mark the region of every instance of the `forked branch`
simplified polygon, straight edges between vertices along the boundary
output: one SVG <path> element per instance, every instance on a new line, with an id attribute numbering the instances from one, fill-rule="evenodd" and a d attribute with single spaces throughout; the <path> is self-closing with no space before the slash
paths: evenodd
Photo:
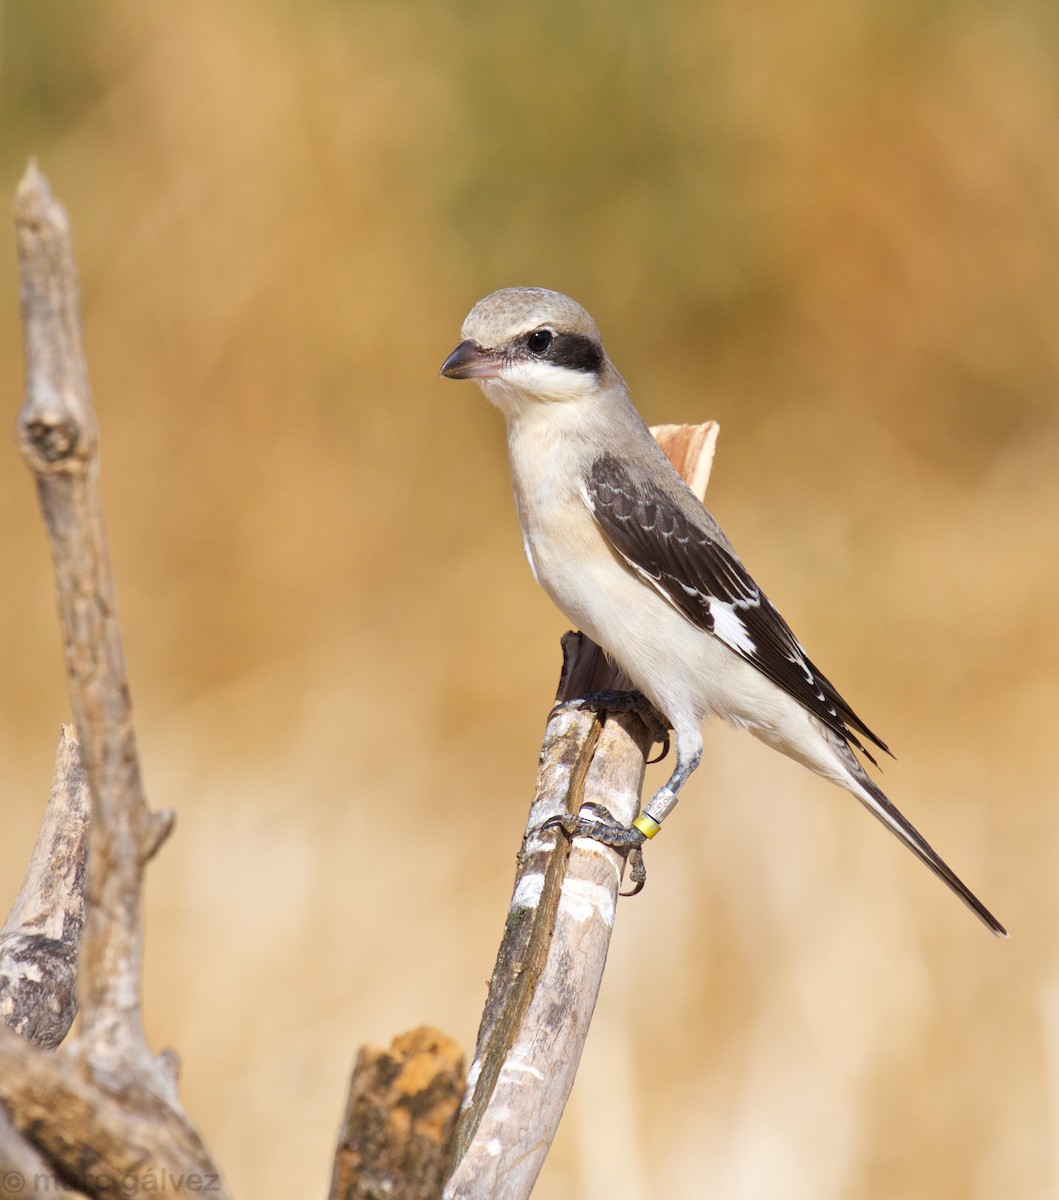
<path id="1" fill-rule="evenodd" d="M 143 1029 L 141 999 L 143 871 L 172 826 L 172 813 L 150 813 L 144 800 L 98 482 L 98 437 L 82 347 L 78 288 L 68 217 L 32 161 L 16 192 L 15 209 L 25 350 L 26 396 L 17 424 L 20 451 L 33 473 L 50 542 L 71 701 L 91 803 L 87 915 L 77 974 L 80 1025 L 78 1035 L 58 1057 L 6 1030 L 0 1030 L 0 1097 L 17 1131 L 53 1166 L 57 1178 L 73 1180 L 88 1194 L 113 1193 L 115 1174 L 159 1170 L 218 1178 L 214 1166 L 177 1100 L 175 1055 L 151 1053 Z M 90 1176 L 85 1165 L 106 1168 Z"/>

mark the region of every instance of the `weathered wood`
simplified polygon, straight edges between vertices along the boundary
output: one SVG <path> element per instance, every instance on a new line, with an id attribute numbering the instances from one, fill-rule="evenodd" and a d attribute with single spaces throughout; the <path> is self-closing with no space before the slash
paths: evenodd
<path id="1" fill-rule="evenodd" d="M 19 447 L 34 476 L 48 533 L 55 576 L 71 701 L 92 798 L 90 902 L 79 983 L 81 1019 L 79 1046 L 105 1070 L 133 1069 L 143 1084 L 173 1096 L 173 1083 L 151 1057 L 143 1030 L 139 998 L 142 948 L 140 893 L 143 867 L 172 824 L 172 814 L 149 814 L 143 798 L 123 650 L 98 485 L 98 435 L 82 348 L 79 296 L 68 218 L 32 162 L 16 192 L 15 217 L 21 276 L 21 299 L 26 361 L 26 396 L 18 421 Z"/>
<path id="2" fill-rule="evenodd" d="M 674 466 L 700 500 L 704 500 L 712 468 L 719 428 L 716 421 L 708 421 L 703 423 L 691 425 L 668 424 L 651 427 L 651 432 Z"/>
<path id="3" fill-rule="evenodd" d="M 88 903 L 77 978 L 80 1027 L 61 1057 L 43 1051 L 0 1027 L 0 1099 L 23 1138 L 46 1157 L 57 1175 L 93 1195 L 115 1195 L 115 1177 L 126 1178 L 138 1191 L 165 1190 L 166 1179 L 210 1178 L 212 1195 L 226 1196 L 217 1171 L 177 1100 L 175 1055 L 152 1055 L 143 1028 L 140 996 L 143 940 L 141 897 L 144 867 L 172 828 L 172 813 L 150 813 L 144 799 L 98 481 L 98 437 L 82 347 L 78 288 L 68 219 L 33 162 L 17 189 L 15 207 L 26 365 L 25 401 L 18 420 L 19 447 L 34 476 L 50 543 L 71 700 L 91 803 Z"/>
<path id="4" fill-rule="evenodd" d="M 22 1137 L 11 1123 L 6 1113 L 0 1110 L 0 1199 L 9 1200 L 83 1200 L 86 1193 L 69 1189 L 57 1176 L 54 1169 L 39 1151 Z"/>
<path id="5" fill-rule="evenodd" d="M 576 811 L 601 727 L 595 712 L 561 707 L 566 701 L 614 684 L 614 673 L 592 642 L 579 633 L 567 633 L 563 639 L 563 667 L 554 710 L 548 722 L 542 747 L 536 791 L 519 857 L 512 901 L 479 1029 L 475 1058 L 458 1132 L 457 1154 L 461 1156 L 477 1129 L 477 1125 L 545 967 L 566 864 L 568 845 L 555 834 L 539 835 L 537 831 L 544 820 L 567 811 Z"/>
<path id="6" fill-rule="evenodd" d="M 453 1168 L 445 1190 L 446 1200 L 518 1200 L 529 1195 L 552 1140 L 574 1080 L 605 965 L 623 867 L 619 854 L 595 841 L 576 838 L 571 847 L 555 833 L 540 834 L 541 824 L 562 812 L 575 812 L 584 804 L 599 803 L 625 824 L 636 816 L 651 733 L 635 713 L 598 713 L 565 703 L 582 695 L 629 686 L 593 643 L 581 634 L 567 634 L 563 641 L 564 665 L 555 707 L 546 728 L 534 801 L 530 810 L 509 913 L 489 991 L 457 1135 Z M 704 495 L 717 432 L 715 422 L 700 426 L 667 426 L 653 431 L 678 470 Z"/>
<path id="7" fill-rule="evenodd" d="M 363 1046 L 354 1068 L 335 1160 L 329 1200 L 435 1200 L 440 1194 L 450 1156 L 457 1115 L 466 1080 L 463 1054 L 457 1043 L 436 1029 L 422 1027 L 397 1037 L 389 1050 Z"/>
<path id="8" fill-rule="evenodd" d="M 0 1027 L 0 1098 L 18 1132 L 48 1160 L 55 1177 L 95 1197 L 174 1191 L 180 1178 L 186 1191 L 198 1190 L 223 1199 L 228 1195 L 197 1134 L 187 1121 L 174 1120 L 172 1107 L 149 1091 L 126 1081 L 116 1081 L 113 1093 L 86 1076 L 80 1063 L 65 1054 L 41 1051 L 8 1029 Z M 191 1177 L 209 1181 L 209 1187 L 189 1188 Z"/>
<path id="9" fill-rule="evenodd" d="M 71 725 L 62 727 L 50 797 L 24 882 L 0 934 L 0 1021 L 32 1043 L 54 1049 L 65 1037 L 77 1011 L 76 978 L 85 911 L 90 808 L 87 783 L 80 757 L 76 731 Z"/>

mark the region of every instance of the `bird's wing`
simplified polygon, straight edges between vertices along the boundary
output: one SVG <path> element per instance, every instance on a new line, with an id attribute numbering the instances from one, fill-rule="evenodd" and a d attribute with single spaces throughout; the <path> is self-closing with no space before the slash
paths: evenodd
<path id="1" fill-rule="evenodd" d="M 634 477 L 618 459 L 605 453 L 594 460 L 585 484 L 585 498 L 603 533 L 626 562 L 695 625 L 717 637 L 872 761 L 858 734 L 889 754 L 886 745 L 860 720 L 829 681 L 810 661 L 786 623 L 736 556 L 711 533 L 709 516 L 691 493 L 686 507 L 649 480 Z"/>

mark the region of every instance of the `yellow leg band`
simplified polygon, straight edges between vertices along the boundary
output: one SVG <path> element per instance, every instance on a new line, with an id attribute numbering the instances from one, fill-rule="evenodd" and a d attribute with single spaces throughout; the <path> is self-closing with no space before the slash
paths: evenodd
<path id="1" fill-rule="evenodd" d="M 633 827 L 640 831 L 647 839 L 652 839 L 661 830 L 661 824 L 642 811 L 639 816 L 633 821 Z"/>

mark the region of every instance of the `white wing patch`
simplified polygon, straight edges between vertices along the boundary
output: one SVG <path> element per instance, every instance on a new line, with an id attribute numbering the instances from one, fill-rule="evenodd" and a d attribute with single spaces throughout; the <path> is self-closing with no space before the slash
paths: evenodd
<path id="1" fill-rule="evenodd" d="M 756 651 L 756 646 L 743 621 L 736 611 L 734 605 L 709 597 L 708 602 L 709 610 L 713 620 L 715 635 L 732 648 L 745 655 L 753 655 Z"/>

